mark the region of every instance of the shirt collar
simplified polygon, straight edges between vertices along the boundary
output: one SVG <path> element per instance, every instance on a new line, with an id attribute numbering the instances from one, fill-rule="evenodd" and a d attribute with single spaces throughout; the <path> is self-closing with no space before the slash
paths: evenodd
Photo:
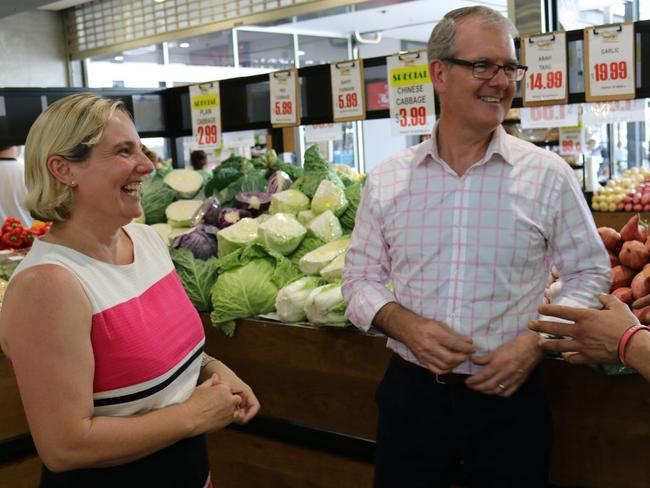
<path id="1" fill-rule="evenodd" d="M 479 165 L 492 160 L 496 157 L 514 167 L 514 161 L 512 157 L 510 149 L 507 143 L 508 135 L 500 124 L 495 130 L 487 149 L 484 157 L 475 164 Z M 431 138 L 418 146 L 416 149 L 416 156 L 415 160 L 420 164 L 426 160 L 428 155 L 435 161 L 442 161 L 438 153 L 437 136 L 437 129 L 439 122 L 438 120 L 432 130 Z"/>

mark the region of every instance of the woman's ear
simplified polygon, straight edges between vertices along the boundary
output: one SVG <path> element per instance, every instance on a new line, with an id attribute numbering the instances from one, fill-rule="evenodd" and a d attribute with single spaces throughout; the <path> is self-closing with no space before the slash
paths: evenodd
<path id="1" fill-rule="evenodd" d="M 46 163 L 49 171 L 54 177 L 64 185 L 72 187 L 77 186 L 72 172 L 71 163 L 59 155 L 53 155 L 48 158 Z"/>

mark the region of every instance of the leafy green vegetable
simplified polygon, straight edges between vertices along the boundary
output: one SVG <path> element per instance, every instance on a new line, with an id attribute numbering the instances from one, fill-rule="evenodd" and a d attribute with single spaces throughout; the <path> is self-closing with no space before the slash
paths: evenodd
<path id="1" fill-rule="evenodd" d="M 167 206 L 176 200 L 179 196 L 173 189 L 164 183 L 164 175 L 161 173 L 156 173 L 144 181 L 141 192 L 141 203 L 145 216 L 146 223 L 150 225 L 158 223 L 163 223 L 167 220 L 165 212 Z"/>
<path id="2" fill-rule="evenodd" d="M 327 284 L 313 289 L 308 296 L 304 305 L 307 318 L 309 322 L 316 325 L 343 326 L 347 326 L 347 320 L 345 316 L 346 306 L 341 291 L 341 286 L 337 283 Z"/>
<path id="3" fill-rule="evenodd" d="M 242 176 L 242 173 L 237 169 L 230 167 L 218 167 L 213 171 L 213 175 L 206 185 L 204 191 L 206 197 L 212 196 L 217 192 L 225 188 L 230 184 Z"/>
<path id="4" fill-rule="evenodd" d="M 296 180 L 291 188 L 301 191 L 311 199 L 316 192 L 322 180 L 328 180 L 335 185 L 342 189 L 345 188 L 338 175 L 330 169 L 329 164 L 326 160 L 322 158 L 317 146 L 315 144 L 305 151 L 304 160 L 304 175 Z"/>
<path id="5" fill-rule="evenodd" d="M 275 167 L 276 170 L 280 170 L 285 172 L 288 174 L 292 181 L 296 182 L 295 181 L 304 175 L 304 169 L 291 163 L 279 162 Z"/>
<path id="6" fill-rule="evenodd" d="M 258 243 L 240 249 L 217 260 L 216 266 L 219 273 L 217 280 L 212 290 L 212 299 L 213 311 L 211 315 L 212 324 L 230 337 L 235 333 L 235 319 L 250 317 L 275 310 L 275 301 L 279 290 L 302 276 L 296 265 L 278 253 L 266 250 Z"/>
<path id="7" fill-rule="evenodd" d="M 348 206 L 343 214 L 339 218 L 340 221 L 343 228 L 351 231 L 354 227 L 357 209 L 361 198 L 363 183 L 360 181 L 353 183 L 345 189 L 345 196 L 348 202 Z"/>
<path id="8" fill-rule="evenodd" d="M 311 235 L 307 235 L 302 241 L 296 250 L 290 255 L 288 257 L 293 263 L 298 264 L 301 258 L 308 253 L 324 245 L 326 242 L 316 237 Z"/>
<path id="9" fill-rule="evenodd" d="M 188 296 L 195 307 L 199 312 L 209 312 L 211 308 L 211 291 L 217 279 L 217 269 L 216 264 L 217 258 L 213 257 L 206 260 L 195 259 L 191 250 L 180 248 L 171 250 L 170 254 L 176 270 L 180 278 L 184 288 Z"/>
<path id="10" fill-rule="evenodd" d="M 217 193 L 217 197 L 223 207 L 234 207 L 234 199 L 237 194 L 241 192 L 265 192 L 267 182 L 263 172 L 257 170 L 253 170 L 243 175 L 223 189 Z"/>

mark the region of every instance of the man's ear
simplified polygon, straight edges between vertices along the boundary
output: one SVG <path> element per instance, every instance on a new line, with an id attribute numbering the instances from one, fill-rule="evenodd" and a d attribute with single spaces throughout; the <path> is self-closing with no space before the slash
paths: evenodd
<path id="1" fill-rule="evenodd" d="M 49 171 L 57 180 L 67 186 L 75 186 L 74 176 L 71 167 L 71 163 L 59 155 L 52 155 L 48 157 L 46 164 Z"/>
<path id="2" fill-rule="evenodd" d="M 435 92 L 440 93 L 444 93 L 448 78 L 448 69 L 444 62 L 438 59 L 435 59 L 430 62 L 429 67 L 429 71 L 430 77 L 434 87 Z"/>

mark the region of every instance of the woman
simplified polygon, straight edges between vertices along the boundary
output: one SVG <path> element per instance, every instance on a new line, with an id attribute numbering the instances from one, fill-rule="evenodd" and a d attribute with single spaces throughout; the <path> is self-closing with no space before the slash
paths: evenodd
<path id="1" fill-rule="evenodd" d="M 144 154 L 135 126 L 122 103 L 92 94 L 77 94 L 55 102 L 40 115 L 29 132 L 26 144 L 26 166 L 27 206 L 39 219 L 55 221 L 49 233 L 37 240 L 10 280 L 0 317 L 0 345 L 12 362 L 32 435 L 43 464 L 41 483 L 42 487 L 160 486 L 198 488 L 211 486 L 204 434 L 234 422 L 246 423 L 261 407 L 251 389 L 223 364 L 202 353 L 205 340 L 200 318 L 182 289 L 164 244 L 149 227 L 130 222 L 141 214 L 139 188 L 154 166 Z"/>

